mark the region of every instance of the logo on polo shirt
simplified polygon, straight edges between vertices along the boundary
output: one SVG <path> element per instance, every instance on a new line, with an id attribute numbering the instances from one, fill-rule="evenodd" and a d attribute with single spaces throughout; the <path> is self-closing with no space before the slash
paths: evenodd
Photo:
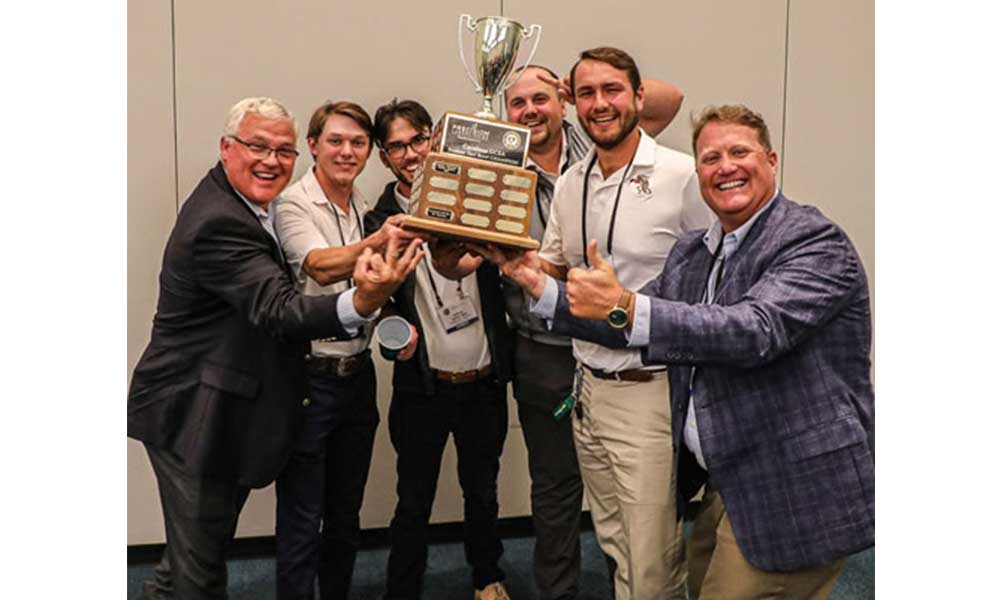
<path id="1" fill-rule="evenodd" d="M 633 176 L 629 181 L 629 183 L 634 186 L 635 194 L 638 196 L 648 196 L 652 194 L 652 191 L 649 184 L 649 180 L 648 176 L 644 174 Z"/>

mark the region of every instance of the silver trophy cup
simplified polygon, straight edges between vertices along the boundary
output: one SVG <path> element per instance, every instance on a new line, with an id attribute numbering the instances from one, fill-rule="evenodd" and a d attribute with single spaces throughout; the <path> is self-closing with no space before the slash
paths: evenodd
<path id="1" fill-rule="evenodd" d="M 493 98 L 515 84 L 520 76 L 508 82 L 518 56 L 521 40 L 534 37 L 534 43 L 525 65 L 530 64 L 540 41 L 541 25 L 534 24 L 527 30 L 518 22 L 499 16 L 482 17 L 473 22 L 470 15 L 464 14 L 459 17 L 458 30 L 458 42 L 461 60 L 468 76 L 484 99 L 482 108 L 475 116 L 494 119 L 498 118 L 493 109 Z M 463 33 L 466 29 L 475 34 L 475 75 L 469 68 L 464 52 Z"/>

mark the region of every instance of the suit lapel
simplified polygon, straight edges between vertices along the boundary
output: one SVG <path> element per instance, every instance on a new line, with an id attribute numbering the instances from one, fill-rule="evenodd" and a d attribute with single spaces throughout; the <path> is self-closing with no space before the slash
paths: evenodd
<path id="1" fill-rule="evenodd" d="M 736 294 L 741 295 L 746 291 L 747 286 L 736 283 L 746 279 L 746 271 L 751 268 L 752 262 L 760 256 L 762 247 L 767 241 L 763 234 L 767 229 L 767 222 L 772 219 L 776 219 L 780 222 L 783 213 L 788 209 L 785 198 L 779 193 L 774 199 L 771 206 L 767 207 L 766 213 L 761 215 L 752 225 L 746 237 L 740 245 L 734 257 L 726 263 L 722 281 L 716 293 L 716 303 L 725 305 L 732 304 L 736 299 L 730 298 L 727 293 L 734 289 Z"/>
<path id="2" fill-rule="evenodd" d="M 280 264 L 284 265 L 287 272 L 291 273 L 289 268 L 284 259 L 283 254 L 274 237 L 270 235 L 260 222 L 258 218 L 230 184 L 226 176 L 220 160 L 211 172 L 213 178 L 219 186 L 225 193 L 229 200 L 236 204 L 238 208 L 236 210 L 255 225 L 270 246 L 272 257 Z M 292 275 L 293 282 L 295 279 L 293 273 Z"/>

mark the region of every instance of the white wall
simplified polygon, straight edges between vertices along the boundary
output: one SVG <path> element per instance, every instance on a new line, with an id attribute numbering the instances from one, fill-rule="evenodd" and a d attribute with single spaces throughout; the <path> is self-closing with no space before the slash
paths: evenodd
<path id="1" fill-rule="evenodd" d="M 479 106 L 456 53 L 456 22 L 461 12 L 479 16 L 504 13 L 526 25 L 537 23 L 544 27 L 535 61 L 564 72 L 572 65 L 581 49 L 601 45 L 619 46 L 634 55 L 643 74 L 673 82 L 685 92 L 686 100 L 674 124 L 659 136 L 659 142 L 689 153 L 691 113 L 710 103 L 743 102 L 760 111 L 771 127 L 786 193 L 799 201 L 819 206 L 851 234 L 872 277 L 874 260 L 873 187 L 873 18 L 871 1 L 848 0 L 830 5 L 802 0 L 619 2 L 540 3 L 523 0 L 446 0 L 430 3 L 302 1 L 280 4 L 259 0 L 196 2 L 189 0 L 129 1 L 128 24 L 129 79 L 128 350 L 127 378 L 146 344 L 155 305 L 160 256 L 178 206 L 215 161 L 222 122 L 230 105 L 246 95 L 272 95 L 294 110 L 303 131 L 313 108 L 326 99 L 354 99 L 371 111 L 393 97 L 413 97 L 424 103 L 436 118 L 444 110 L 473 110 Z M 128 440 L 128 544 L 163 542 L 163 532 L 155 482 L 140 444 Z M 384 422 L 379 428 L 362 517 L 363 527 L 386 527 L 395 501 L 394 456 Z M 500 475 L 500 504 L 503 517 L 529 513 L 527 464 L 514 403 Z M 451 446 L 444 461 L 433 518 L 434 522 L 461 520 L 461 501 Z M 272 534 L 273 495 L 270 488 L 253 493 L 241 519 L 238 536 Z M 358 184 L 373 202 L 390 175 L 373 157 Z M 390 389 L 389 366 L 378 358 L 379 407 L 384 421 Z M 312 163 L 305 152 L 296 167 L 296 178 Z"/>

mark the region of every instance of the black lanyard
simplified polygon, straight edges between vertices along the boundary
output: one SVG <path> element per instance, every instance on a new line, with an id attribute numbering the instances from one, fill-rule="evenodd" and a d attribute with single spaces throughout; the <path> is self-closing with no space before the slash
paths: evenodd
<path id="1" fill-rule="evenodd" d="M 340 238 L 341 242 L 341 248 L 347 245 L 335 206 L 331 202 L 331 208 L 333 209 L 335 220 Z M 360 216 L 353 202 L 353 192 L 349 198 L 349 211 L 353 210 L 357 219 L 360 233 L 363 238 L 363 225 L 361 221 Z M 353 278 L 349 277 L 347 280 L 349 290 L 353 286 Z"/>
<path id="2" fill-rule="evenodd" d="M 444 309 L 444 303 L 438 291 L 434 278 L 433 273 L 426 261 L 422 261 L 426 269 L 429 281 L 438 306 Z M 461 287 L 462 283 L 460 279 L 457 284 L 457 292 L 460 299 L 464 299 L 465 297 Z"/>
<path id="3" fill-rule="evenodd" d="M 590 267 L 587 255 L 587 204 L 589 185 L 589 177 L 597 160 L 596 152 L 590 162 L 584 175 L 584 183 L 582 195 L 582 245 L 583 259 L 586 266 Z M 607 237 L 607 256 L 612 256 L 613 237 L 620 197 L 624 185 L 638 149 L 636 149 L 625 168 L 620 182 L 618 186 L 610 222 Z"/>

